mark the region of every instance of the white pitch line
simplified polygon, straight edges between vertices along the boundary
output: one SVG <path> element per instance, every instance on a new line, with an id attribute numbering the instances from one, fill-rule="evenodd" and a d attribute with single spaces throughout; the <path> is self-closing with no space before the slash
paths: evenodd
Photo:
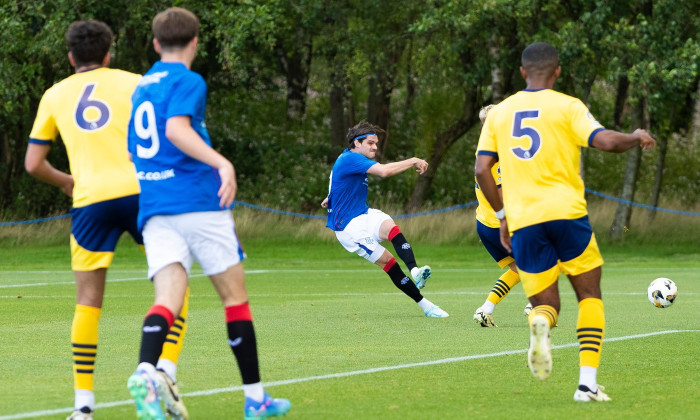
<path id="1" fill-rule="evenodd" d="M 285 293 L 284 297 L 295 297 L 299 298 L 310 297 L 342 297 L 367 296 L 367 293 L 351 292 L 346 293 L 299 293 L 291 294 Z M 74 299 L 75 295 L 28 295 L 24 294 L 20 296 L 16 295 L 0 295 L 0 299 L 54 299 L 61 298 Z M 431 296 L 444 295 L 481 296 L 485 294 L 483 291 L 476 291 L 472 292 L 464 291 L 434 291 L 426 293 Z M 607 292 L 604 296 L 646 296 L 647 292 Z M 371 296 L 403 296 L 403 292 L 385 292 L 377 293 L 373 292 Z M 250 297 L 260 298 L 273 297 L 279 297 L 279 294 L 262 294 L 248 293 Z M 218 295 L 210 294 L 195 294 L 192 298 L 218 298 Z M 126 298 L 131 299 L 134 295 L 119 295 L 111 294 L 108 296 L 112 299 Z M 516 291 L 508 293 L 510 295 L 524 297 L 524 293 Z M 563 296 L 573 296 L 575 292 L 559 292 Z M 698 294 L 693 292 L 684 292 L 684 296 Z"/>
<path id="2" fill-rule="evenodd" d="M 356 273 L 375 272 L 378 270 L 368 269 L 282 269 L 278 270 L 246 270 L 245 274 L 292 273 Z M 0 289 L 24 287 L 52 286 L 59 285 L 69 285 L 74 284 L 74 281 L 49 282 L 10 284 L 0 284 Z M 107 281 L 112 283 L 121 282 L 141 281 L 146 280 L 146 274 L 144 271 L 132 270 L 109 270 L 110 273 L 143 273 L 143 277 L 127 278 L 108 278 Z M 72 271 L 18 271 L 0 270 L 0 275 L 7 274 L 72 274 Z M 670 268 L 646 267 L 624 268 L 606 268 L 606 270 L 612 271 L 651 270 L 663 270 L 670 271 L 676 269 L 681 270 L 687 270 L 687 267 Z M 456 269 L 441 269 L 440 272 L 490 272 L 496 270 L 491 268 L 460 268 Z M 204 274 L 191 274 L 191 278 L 200 277 L 204 277 Z"/>
<path id="3" fill-rule="evenodd" d="M 471 360 L 527 353 L 527 348 L 493 353 L 447 358 L 436 360 L 396 365 L 345 372 L 268 382 L 263 383 L 263 387 L 272 387 L 319 380 L 331 379 L 375 373 L 410 368 L 453 363 Z M 60 414 L 73 412 L 73 408 L 63 408 L 57 409 L 31 412 L 0 416 L 0 420 L 11 420 Z M 700 330 L 670 330 L 650 333 L 619 337 L 605 338 L 604 342 L 621 341 L 675 333 L 700 332 Z M 205 396 L 228 392 L 242 391 L 242 386 L 229 387 L 183 393 L 183 397 Z M 133 400 L 118 401 L 96 404 L 96 409 L 113 407 L 133 404 Z M 579 346 L 578 342 L 552 346 L 552 350 Z"/>
<path id="4" fill-rule="evenodd" d="M 269 269 L 245 270 L 245 274 L 276 273 L 321 273 L 332 272 L 330 273 L 343 272 L 357 273 L 366 272 L 376 272 L 376 269 L 365 268 L 367 269 Z M 651 270 L 670 271 L 687 271 L 688 269 L 697 268 L 692 266 L 674 267 L 607 267 L 603 266 L 603 271 L 647 271 Z M 73 274 L 72 270 L 0 270 L 0 275 L 7 274 Z M 497 267 L 484 267 L 482 268 L 443 268 L 432 271 L 434 272 L 481 272 L 498 271 Z M 143 273 L 145 276 L 146 270 L 142 270 L 134 269 L 130 270 L 126 269 L 109 269 L 109 273 Z"/>

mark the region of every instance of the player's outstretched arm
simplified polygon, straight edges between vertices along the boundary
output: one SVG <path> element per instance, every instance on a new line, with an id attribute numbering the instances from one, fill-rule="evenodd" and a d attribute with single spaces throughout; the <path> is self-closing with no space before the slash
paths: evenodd
<path id="1" fill-rule="evenodd" d="M 638 145 L 644 150 L 650 149 L 655 146 L 655 141 L 647 131 L 642 129 L 638 129 L 631 133 L 624 133 L 613 130 L 603 130 L 596 133 L 591 142 L 592 146 L 600 150 L 616 153 L 622 153 Z"/>
<path id="2" fill-rule="evenodd" d="M 208 145 L 191 126 L 190 120 L 190 116 L 176 116 L 168 119 L 166 126 L 166 137 L 179 149 L 184 153 L 191 157 L 218 169 L 221 180 L 221 186 L 218 193 L 220 200 L 220 207 L 225 208 L 230 207 L 234 200 L 237 189 L 235 170 L 232 163 Z"/>
<path id="3" fill-rule="evenodd" d="M 25 156 L 25 169 L 30 175 L 44 182 L 58 187 L 67 195 L 71 198 L 74 185 L 74 181 L 72 175 L 61 171 L 53 167 L 46 158 L 51 146 L 29 143 Z"/>
<path id="4" fill-rule="evenodd" d="M 380 176 L 384 178 L 398 174 L 414 167 L 419 174 L 424 174 L 428 167 L 428 163 L 424 160 L 413 156 L 412 158 L 401 161 L 384 164 L 378 163 L 370 167 L 367 171 L 367 173 Z"/>

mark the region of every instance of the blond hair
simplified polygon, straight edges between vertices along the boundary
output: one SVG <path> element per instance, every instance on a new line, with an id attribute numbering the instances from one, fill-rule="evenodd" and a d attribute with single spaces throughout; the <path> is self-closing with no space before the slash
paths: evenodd
<path id="1" fill-rule="evenodd" d="M 481 110 L 479 112 L 479 118 L 482 124 L 485 122 L 488 113 L 495 105 L 496 104 L 491 104 L 481 108 Z"/>

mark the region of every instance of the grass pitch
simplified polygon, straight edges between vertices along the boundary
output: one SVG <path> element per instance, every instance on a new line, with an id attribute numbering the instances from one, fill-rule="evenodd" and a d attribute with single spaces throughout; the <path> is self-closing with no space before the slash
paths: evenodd
<path id="1" fill-rule="evenodd" d="M 599 378 L 613 402 L 579 404 L 572 401 L 578 378 L 578 348 L 575 337 L 577 305 L 569 282 L 561 276 L 562 310 L 558 327 L 552 331 L 554 366 L 552 376 L 544 383 L 533 378 L 526 366 L 528 332 L 522 310 L 527 300 L 518 285 L 493 313 L 499 329 L 480 328 L 471 319 L 501 271 L 479 245 L 423 245 L 415 235 L 413 241 L 419 264 L 431 264 L 434 273 L 423 294 L 451 314 L 448 319 L 428 319 L 408 297 L 401 294 L 379 268 L 343 250 L 338 243 L 289 237 L 245 240 L 247 281 L 258 341 L 262 377 L 270 394 L 290 399 L 293 407 L 286 418 L 363 419 L 564 418 L 590 419 L 699 418 L 700 348 L 700 284 L 696 278 L 700 263 L 697 250 L 658 246 L 601 247 L 607 262 L 603 269 L 603 289 L 607 326 Z M 64 418 L 72 410 L 73 390 L 69 336 L 75 300 L 67 243 L 47 246 L 29 245 L 3 249 L 0 282 L 0 420 L 27 418 Z M 96 418 L 102 420 L 135 418 L 135 411 L 124 383 L 137 364 L 141 322 L 152 301 L 153 289 L 145 277 L 145 257 L 127 240 L 121 244 L 110 272 L 102 316 L 95 379 L 97 406 Z M 188 331 L 177 375 L 191 419 L 241 418 L 243 397 L 234 357 L 227 345 L 223 310 L 210 282 L 196 270 L 191 282 L 192 291 Z M 655 277 L 669 277 L 677 283 L 680 297 L 670 309 L 656 309 L 646 299 L 646 287 Z"/>

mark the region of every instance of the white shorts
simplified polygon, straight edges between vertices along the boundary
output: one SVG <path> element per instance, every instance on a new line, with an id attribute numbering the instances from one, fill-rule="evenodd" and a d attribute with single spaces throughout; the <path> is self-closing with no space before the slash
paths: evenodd
<path id="1" fill-rule="evenodd" d="M 335 232 L 337 238 L 344 248 L 350 252 L 354 252 L 371 262 L 374 263 L 381 257 L 384 252 L 385 248 L 380 245 L 379 231 L 383 222 L 392 218 L 380 210 L 370 208 L 366 214 L 359 215 L 351 220 L 346 226 L 344 230 Z"/>
<path id="2" fill-rule="evenodd" d="M 200 264 L 205 275 L 212 275 L 221 273 L 242 261 L 246 257 L 237 238 L 232 212 L 228 210 L 221 211 L 197 212 L 174 215 L 161 215 L 150 217 L 143 229 L 143 236 L 148 265 L 148 277 L 151 278 L 164 267 L 173 263 L 181 263 L 189 274 L 194 259 Z"/>

